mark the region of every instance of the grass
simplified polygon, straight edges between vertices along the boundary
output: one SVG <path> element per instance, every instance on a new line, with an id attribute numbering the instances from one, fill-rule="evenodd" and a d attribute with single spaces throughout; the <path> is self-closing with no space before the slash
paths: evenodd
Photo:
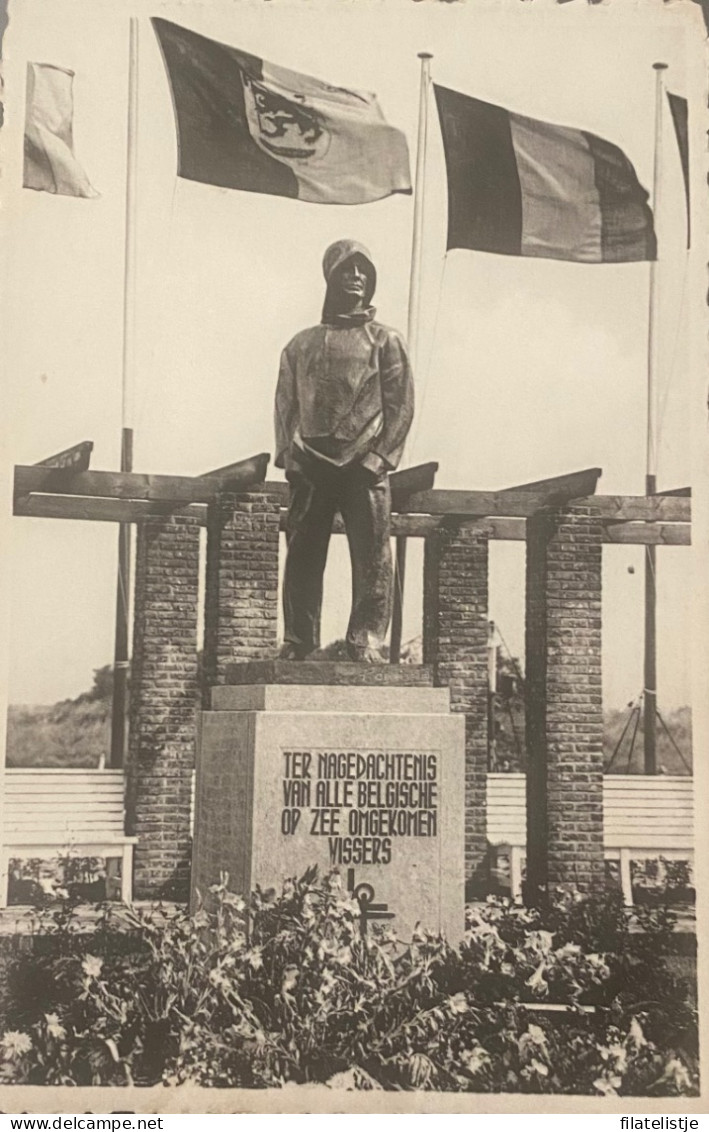
<path id="1" fill-rule="evenodd" d="M 51 706 L 9 706 L 7 725 L 7 766 L 17 768 L 43 766 L 48 768 L 57 767 L 96 768 L 107 757 L 110 741 L 110 701 L 67 701 Z"/>

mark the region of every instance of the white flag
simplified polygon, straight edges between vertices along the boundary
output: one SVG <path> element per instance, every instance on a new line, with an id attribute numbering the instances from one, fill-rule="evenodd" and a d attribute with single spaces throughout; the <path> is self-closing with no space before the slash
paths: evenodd
<path id="1" fill-rule="evenodd" d="M 73 153 L 73 71 L 47 64 L 27 63 L 27 76 L 23 187 L 58 194 L 92 198 L 99 195 L 93 188 Z"/>

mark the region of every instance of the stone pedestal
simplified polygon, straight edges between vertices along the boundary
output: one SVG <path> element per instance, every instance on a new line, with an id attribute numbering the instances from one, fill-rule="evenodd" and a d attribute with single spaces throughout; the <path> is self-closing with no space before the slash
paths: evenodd
<path id="1" fill-rule="evenodd" d="M 356 894 L 367 920 L 391 920 L 400 938 L 407 939 L 418 920 L 430 930 L 443 930 L 453 943 L 463 935 L 464 921 L 465 728 L 463 716 L 449 712 L 449 690 L 432 686 L 432 673 L 424 667 L 270 662 L 230 666 L 227 686 L 212 689 L 211 709 L 202 713 L 197 775 L 195 843 L 193 863 L 193 899 L 228 871 L 230 889 L 245 894 L 256 886 L 279 889 L 284 878 L 301 875 L 311 865 L 340 871 L 344 885 Z"/>

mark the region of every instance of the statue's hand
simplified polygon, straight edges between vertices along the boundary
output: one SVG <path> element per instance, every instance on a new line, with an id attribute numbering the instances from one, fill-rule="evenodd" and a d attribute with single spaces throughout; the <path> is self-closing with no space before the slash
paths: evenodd
<path id="1" fill-rule="evenodd" d="M 372 486 L 382 481 L 386 474 L 386 467 L 382 458 L 375 453 L 371 452 L 364 456 L 358 467 L 361 477 L 367 486 Z"/>

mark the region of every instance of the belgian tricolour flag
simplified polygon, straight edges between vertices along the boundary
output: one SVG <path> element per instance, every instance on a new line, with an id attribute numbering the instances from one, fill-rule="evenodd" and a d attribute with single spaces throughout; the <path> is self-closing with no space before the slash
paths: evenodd
<path id="1" fill-rule="evenodd" d="M 619 147 L 587 131 L 555 125 L 514 113 L 438 85 L 434 86 L 442 132 L 448 176 L 448 248 L 466 248 L 496 253 L 594 263 L 655 260 L 657 247 L 648 195 L 639 182 L 632 163 Z"/>
<path id="2" fill-rule="evenodd" d="M 172 91 L 178 134 L 178 174 L 184 178 L 225 187 L 295 198 L 316 203 L 349 204 L 367 203 L 395 193 L 411 193 L 408 150 L 404 134 L 387 123 L 373 94 L 335 86 L 266 62 L 255 56 L 210 39 L 161 18 L 151 20 L 160 43 Z"/>

